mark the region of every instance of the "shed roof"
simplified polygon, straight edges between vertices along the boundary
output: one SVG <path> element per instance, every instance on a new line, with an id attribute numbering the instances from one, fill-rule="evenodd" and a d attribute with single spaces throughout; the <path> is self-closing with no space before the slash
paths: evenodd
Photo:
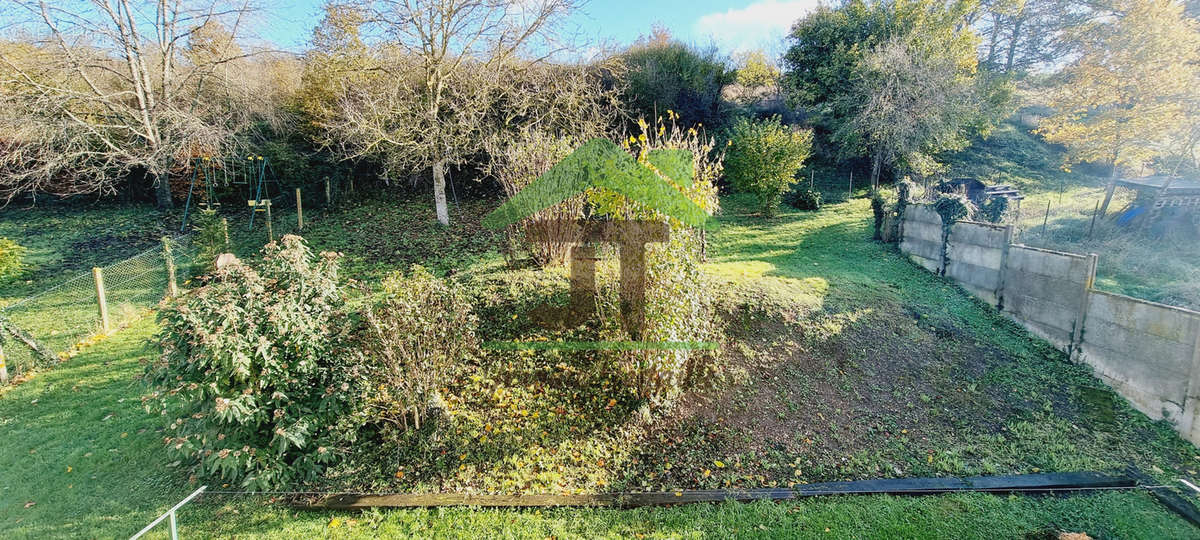
<path id="1" fill-rule="evenodd" d="M 1117 179 L 1117 185 L 1137 190 L 1150 190 L 1155 191 L 1160 190 L 1170 177 L 1165 175 Z M 1166 195 L 1170 196 L 1200 194 L 1200 179 L 1178 177 L 1174 177 L 1167 191 Z"/>

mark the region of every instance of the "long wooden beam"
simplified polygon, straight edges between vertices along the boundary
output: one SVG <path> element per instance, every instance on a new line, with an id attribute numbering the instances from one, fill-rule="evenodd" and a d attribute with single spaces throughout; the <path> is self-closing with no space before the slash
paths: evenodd
<path id="1" fill-rule="evenodd" d="M 961 492 L 1036 493 L 1063 490 L 1082 490 L 1106 488 L 1134 488 L 1139 483 L 1128 476 L 1088 472 L 1071 472 L 1004 476 L 886 479 L 806 484 L 794 488 L 727 490 L 688 490 L 628 493 L 572 494 L 539 494 L 517 495 L 457 493 L 405 494 L 332 494 L 309 507 L 317 508 L 357 509 L 379 507 L 406 508 L 448 506 L 504 507 L 606 507 L 623 508 L 726 501 L 748 502 L 760 500 L 787 500 L 817 496 L 868 494 L 916 495 Z"/>

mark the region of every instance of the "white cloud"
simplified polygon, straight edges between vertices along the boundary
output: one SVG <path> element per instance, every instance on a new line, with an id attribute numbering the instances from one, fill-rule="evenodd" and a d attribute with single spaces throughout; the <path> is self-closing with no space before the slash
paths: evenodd
<path id="1" fill-rule="evenodd" d="M 693 26 L 693 31 L 696 36 L 705 39 L 710 38 L 724 51 L 737 53 L 762 48 L 773 54 L 782 51 L 784 38 L 794 22 L 821 5 L 821 0 L 800 0 L 796 1 L 760 0 L 742 8 L 707 14 L 699 18 Z"/>

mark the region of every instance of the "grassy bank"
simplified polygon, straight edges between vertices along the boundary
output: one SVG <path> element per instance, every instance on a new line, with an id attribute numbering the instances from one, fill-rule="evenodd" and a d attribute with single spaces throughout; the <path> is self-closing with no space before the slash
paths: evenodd
<path id="1" fill-rule="evenodd" d="M 456 410 L 445 439 L 459 446 L 454 453 L 394 456 L 376 461 L 375 490 L 408 491 L 470 488 L 509 492 L 758 487 L 843 479 L 1117 469 L 1133 464 L 1166 480 L 1195 476 L 1196 451 L 1162 423 L 1152 423 L 1105 389 L 1087 372 L 952 285 L 908 263 L 890 248 L 870 242 L 867 202 L 854 200 L 817 213 L 788 212 L 769 222 L 750 216 L 750 201 L 732 196 L 712 241 L 707 269 L 714 279 L 726 332 L 723 377 L 711 388 L 687 393 L 678 406 L 641 422 L 634 402 L 599 380 L 593 392 L 545 358 L 486 362 L 476 376 L 448 389 Z M 1112 537 L 1186 537 L 1196 531 L 1142 493 L 1108 493 L 1058 498 L 963 495 L 911 498 L 879 497 L 824 498 L 785 504 L 729 504 L 629 511 L 597 510 L 509 511 L 458 509 L 353 513 L 299 511 L 255 497 L 213 495 L 188 508 L 181 521 L 186 536 L 243 538 L 420 536 L 471 537 L 861 537 L 996 538 L 1062 530 Z M 197 485 L 182 465 L 166 461 L 161 424 L 141 410 L 140 362 L 151 354 L 154 325 L 148 319 L 88 349 L 70 362 L 0 394 L 0 537 L 126 537 Z M 475 224 L 487 205 L 463 208 L 450 231 L 423 226 L 430 212 L 426 203 L 378 199 L 334 214 L 305 233 L 315 248 L 343 251 L 351 277 L 368 281 L 413 261 L 456 272 L 466 282 L 559 283 L 563 276 L 505 268 L 493 242 Z M 471 431 L 477 427 L 491 434 L 484 442 Z M 507 396 L 501 408 L 491 396 Z"/>

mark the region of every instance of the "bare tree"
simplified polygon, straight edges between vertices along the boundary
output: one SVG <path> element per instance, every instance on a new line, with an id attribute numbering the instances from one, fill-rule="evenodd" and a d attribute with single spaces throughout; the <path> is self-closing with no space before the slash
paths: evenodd
<path id="1" fill-rule="evenodd" d="M 219 0 L 83 0 L 64 2 L 16 0 L 11 8 L 21 22 L 14 28 L 28 36 L 24 44 L 0 47 L 0 130 L 7 134 L 0 147 L 0 170 L 8 174 L 2 187 L 10 198 L 17 192 L 52 188 L 61 194 L 111 192 L 118 181 L 138 170 L 152 178 L 159 208 L 172 207 L 168 176 L 172 167 L 195 155 L 222 152 L 242 114 L 237 106 L 216 108 L 198 103 L 231 77 L 214 77 L 222 67 L 250 56 L 234 43 L 251 9 L 247 3 L 227 4 Z"/>
<path id="2" fill-rule="evenodd" d="M 348 88 L 340 101 L 339 112 L 326 123 L 331 140 L 348 157 L 374 156 L 380 158 L 389 172 L 400 173 L 431 168 L 438 220 L 444 225 L 449 224 L 445 184 L 445 171 L 479 150 L 486 135 L 484 122 L 506 70 L 513 68 L 515 58 L 536 64 L 559 51 L 558 30 L 566 14 L 575 9 L 578 0 L 374 0 L 348 6 L 361 14 L 365 30 L 361 35 L 373 39 L 372 64 L 361 66 L 378 74 L 357 88 Z"/>
<path id="3" fill-rule="evenodd" d="M 987 101 L 981 98 L 979 81 L 974 79 L 950 56 L 933 47 L 920 48 L 894 38 L 878 46 L 866 57 L 845 97 L 857 106 L 857 113 L 834 133 L 835 139 L 846 145 L 866 149 L 872 157 L 871 186 L 877 189 L 883 167 L 899 160 L 915 171 L 926 175 L 938 167 L 932 156 L 940 151 L 964 146 L 971 131 L 989 114 Z"/>

